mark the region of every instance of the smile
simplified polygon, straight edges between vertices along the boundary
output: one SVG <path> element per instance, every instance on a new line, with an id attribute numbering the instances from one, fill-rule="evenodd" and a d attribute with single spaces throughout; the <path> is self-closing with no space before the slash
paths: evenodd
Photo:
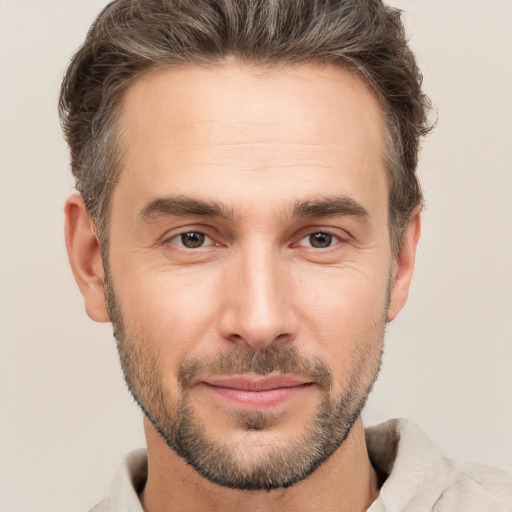
<path id="1" fill-rule="evenodd" d="M 244 375 L 218 378 L 214 378 L 206 380 L 201 383 L 214 397 L 218 398 L 240 409 L 251 411 L 259 411 L 271 409 L 289 402 L 309 389 L 313 383 L 295 378 L 284 376 L 252 377 Z"/>

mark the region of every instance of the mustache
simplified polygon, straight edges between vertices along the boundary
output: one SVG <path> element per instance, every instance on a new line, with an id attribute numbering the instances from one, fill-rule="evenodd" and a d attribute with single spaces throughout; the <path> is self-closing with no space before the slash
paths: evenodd
<path id="1" fill-rule="evenodd" d="M 190 388 L 194 381 L 199 377 L 215 375 L 248 374 L 255 374 L 263 376 L 271 374 L 286 374 L 306 378 L 325 390 L 330 390 L 332 385 L 332 372 L 326 363 L 315 357 L 302 355 L 295 345 L 272 344 L 263 349 L 256 351 L 249 348 L 234 347 L 228 351 L 219 353 L 214 356 L 188 358 L 180 364 L 177 377 L 181 391 Z"/>

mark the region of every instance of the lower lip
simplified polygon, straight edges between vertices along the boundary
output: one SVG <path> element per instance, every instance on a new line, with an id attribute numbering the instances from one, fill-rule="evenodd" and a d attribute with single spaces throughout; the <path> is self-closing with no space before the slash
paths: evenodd
<path id="1" fill-rule="evenodd" d="M 311 384 L 305 384 L 301 385 L 263 390 L 245 390 L 216 386 L 205 383 L 206 388 L 215 395 L 243 410 L 258 411 L 271 409 L 289 402 L 310 388 Z"/>

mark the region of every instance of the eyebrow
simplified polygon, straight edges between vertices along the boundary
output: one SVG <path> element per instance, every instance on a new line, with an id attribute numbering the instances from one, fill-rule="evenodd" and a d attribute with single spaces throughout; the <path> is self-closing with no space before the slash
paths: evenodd
<path id="1" fill-rule="evenodd" d="M 368 211 L 359 203 L 350 197 L 342 196 L 340 197 L 328 197 L 316 200 L 297 201 L 294 205 L 292 211 L 292 217 L 296 218 L 305 217 L 323 217 L 339 215 L 342 216 L 349 216 L 359 218 L 366 220 L 370 217 Z"/>
<path id="2" fill-rule="evenodd" d="M 168 196 L 154 199 L 148 202 L 139 213 L 139 217 L 145 222 L 150 222 L 156 218 L 164 216 L 184 216 L 188 215 L 204 217 L 215 217 L 229 220 L 233 219 L 233 211 L 222 203 L 214 201 L 205 201 L 183 196 Z M 369 217 L 369 213 L 362 205 L 350 197 L 340 196 L 308 200 L 296 201 L 291 208 L 290 218 L 315 218 L 339 215 L 360 218 L 366 221 Z"/>
<path id="3" fill-rule="evenodd" d="M 161 216 L 181 216 L 188 215 L 210 217 L 219 217 L 225 219 L 232 219 L 232 212 L 220 203 L 213 201 L 205 201 L 179 196 L 173 196 L 153 199 L 145 205 L 139 213 L 139 217 L 145 222 L 149 222 Z"/>

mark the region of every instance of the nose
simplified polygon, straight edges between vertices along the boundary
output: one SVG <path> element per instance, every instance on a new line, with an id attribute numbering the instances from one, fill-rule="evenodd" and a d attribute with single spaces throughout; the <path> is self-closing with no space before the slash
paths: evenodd
<path id="1" fill-rule="evenodd" d="M 253 249 L 239 254 L 224 273 L 224 300 L 219 322 L 219 329 L 222 337 L 240 346 L 251 347 L 255 350 L 261 350 L 275 341 L 283 343 L 292 341 L 296 337 L 297 321 L 293 305 L 293 292 L 289 275 L 284 264 L 275 252 L 267 248 Z"/>

